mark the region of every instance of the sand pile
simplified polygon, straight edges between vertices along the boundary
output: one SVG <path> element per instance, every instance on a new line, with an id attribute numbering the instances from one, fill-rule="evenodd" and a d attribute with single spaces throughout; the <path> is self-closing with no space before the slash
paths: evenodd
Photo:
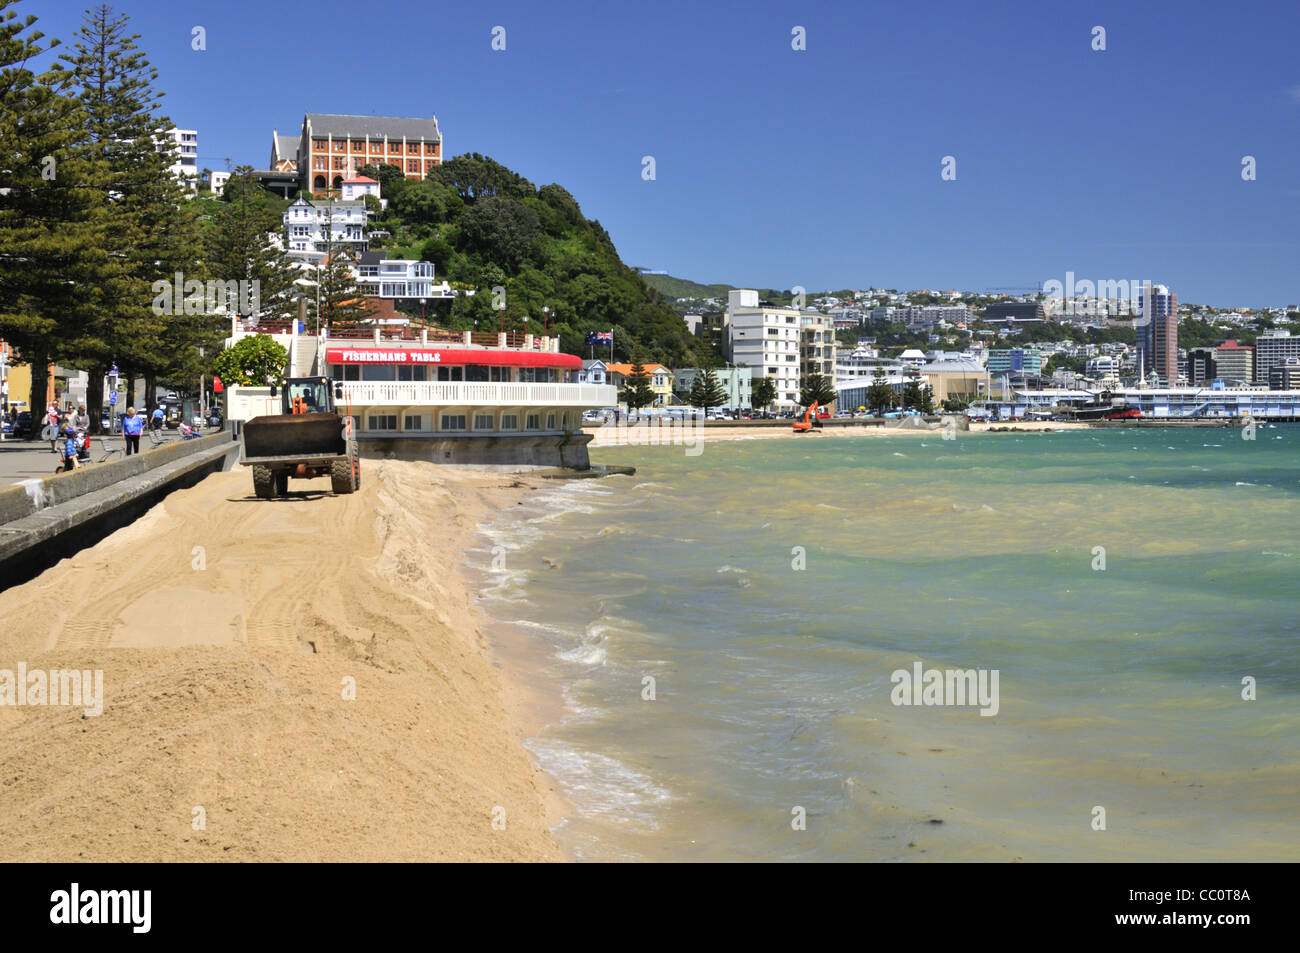
<path id="1" fill-rule="evenodd" d="M 503 679 L 485 653 L 479 615 L 461 579 L 462 552 L 486 508 L 514 504 L 520 492 L 497 475 L 459 474 L 416 462 L 366 461 L 360 493 L 340 498 L 328 494 L 328 480 L 294 481 L 289 500 L 256 501 L 247 469 L 214 475 L 192 489 L 174 493 L 143 518 L 22 586 L 0 593 L 0 669 L 103 669 L 103 714 L 88 718 L 76 707 L 0 707 L 0 860 L 552 860 L 560 856 L 547 828 L 560 818 L 546 777 L 533 766 L 502 706 Z"/>

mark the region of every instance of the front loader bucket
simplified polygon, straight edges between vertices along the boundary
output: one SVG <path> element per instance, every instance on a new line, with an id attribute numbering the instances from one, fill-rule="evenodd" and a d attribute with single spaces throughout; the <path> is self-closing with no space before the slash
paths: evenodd
<path id="1" fill-rule="evenodd" d="M 347 447 L 342 434 L 343 420 L 340 415 L 332 413 L 313 413 L 296 415 L 287 414 L 262 416 L 246 421 L 242 429 L 245 458 L 283 457 L 329 455 L 346 455 Z"/>

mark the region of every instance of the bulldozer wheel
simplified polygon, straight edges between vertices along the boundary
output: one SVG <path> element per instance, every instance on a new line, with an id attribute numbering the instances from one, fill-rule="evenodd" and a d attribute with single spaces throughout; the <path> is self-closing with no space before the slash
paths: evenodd
<path id="1" fill-rule="evenodd" d="M 253 483 L 256 496 L 262 499 L 273 499 L 276 494 L 274 475 L 269 466 L 255 465 L 253 469 Z"/>
<path id="2" fill-rule="evenodd" d="M 288 471 L 280 471 L 275 473 L 274 480 L 275 491 L 278 496 L 286 496 L 288 492 L 289 475 Z"/>
<path id="3" fill-rule="evenodd" d="M 351 457 L 343 457 L 334 460 L 331 466 L 331 477 L 332 489 L 335 494 L 351 494 L 355 489 L 354 484 Z"/>

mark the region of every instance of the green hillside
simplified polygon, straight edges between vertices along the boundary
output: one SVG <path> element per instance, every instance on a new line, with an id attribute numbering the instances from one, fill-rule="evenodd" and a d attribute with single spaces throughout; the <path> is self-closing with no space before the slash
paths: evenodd
<path id="1" fill-rule="evenodd" d="M 495 330 L 501 326 L 500 299 L 494 304 L 493 288 L 504 288 L 505 330 L 558 333 L 564 352 L 586 355 L 586 334 L 614 329 L 614 359 L 624 361 L 639 357 L 675 367 L 696 366 L 713 358 L 710 344 L 693 336 L 662 294 L 621 261 L 608 233 L 597 221 L 585 218 L 575 197 L 557 183 L 537 187 L 517 173 L 476 152 L 455 157 L 434 170 L 426 180 L 407 180 L 397 166 L 367 167 L 360 172 L 379 180 L 388 207 L 374 222 L 392 236 L 370 244 L 391 254 L 434 262 L 436 276 L 461 289 L 473 289 L 477 293 L 431 304 L 429 319 L 455 330 Z"/>
<path id="2" fill-rule="evenodd" d="M 667 299 L 694 299 L 717 298 L 724 299 L 729 291 L 734 290 L 734 286 L 723 284 L 715 284 L 705 285 L 692 281 L 667 275 L 642 275 L 644 281 Z"/>

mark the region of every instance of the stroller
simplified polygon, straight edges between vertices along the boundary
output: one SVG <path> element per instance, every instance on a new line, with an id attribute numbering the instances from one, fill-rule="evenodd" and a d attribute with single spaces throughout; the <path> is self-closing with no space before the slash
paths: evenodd
<path id="1" fill-rule="evenodd" d="M 66 436 L 59 444 L 58 450 L 60 461 L 55 471 L 56 474 L 67 472 L 98 462 L 102 463 L 118 450 L 107 449 L 98 461 L 93 460 L 91 454 L 91 439 L 85 431 L 69 427 L 65 432 Z M 69 458 L 67 451 L 66 437 L 73 440 L 74 450 L 73 458 Z"/>
<path id="2" fill-rule="evenodd" d="M 182 423 L 179 428 L 182 439 L 187 440 L 200 438 L 201 434 L 197 429 L 187 424 Z"/>

